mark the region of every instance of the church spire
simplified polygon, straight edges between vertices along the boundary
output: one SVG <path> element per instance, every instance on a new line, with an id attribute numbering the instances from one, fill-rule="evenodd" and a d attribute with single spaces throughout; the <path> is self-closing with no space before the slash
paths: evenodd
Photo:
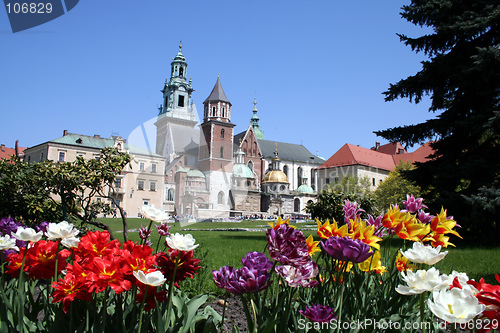
<path id="1" fill-rule="evenodd" d="M 231 122 L 231 104 L 225 94 L 220 82 L 220 77 L 218 76 L 215 86 L 210 94 L 204 102 L 204 121 L 216 120 L 226 122 Z"/>
<path id="2" fill-rule="evenodd" d="M 264 135 L 263 131 L 259 128 L 259 118 L 257 114 L 258 110 L 257 109 L 257 103 L 256 98 L 254 98 L 254 102 L 253 115 L 251 118 L 250 122 L 255 134 L 256 138 L 259 139 L 263 140 L 265 138 Z"/>

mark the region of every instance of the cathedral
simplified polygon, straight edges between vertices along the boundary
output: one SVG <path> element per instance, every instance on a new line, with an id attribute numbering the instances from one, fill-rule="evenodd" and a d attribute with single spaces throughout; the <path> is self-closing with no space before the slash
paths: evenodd
<path id="1" fill-rule="evenodd" d="M 192 99 L 192 80 L 187 78 L 187 63 L 180 44 L 179 51 L 171 63 L 170 78 L 165 81 L 162 91 L 163 99 L 156 122 L 156 153 L 166 158 L 163 210 L 179 216 L 187 216 L 201 219 L 246 216 L 305 216 L 304 209 L 307 203 L 316 201 L 317 178 L 315 169 L 326 161 L 312 154 L 302 145 L 266 140 L 263 131 L 259 126 L 257 104 L 255 100 L 249 126 L 244 132 L 234 133 L 235 124 L 231 122 L 233 107 L 225 93 L 218 76 L 213 89 L 203 103 L 202 122 L 198 123 L 197 111 Z"/>

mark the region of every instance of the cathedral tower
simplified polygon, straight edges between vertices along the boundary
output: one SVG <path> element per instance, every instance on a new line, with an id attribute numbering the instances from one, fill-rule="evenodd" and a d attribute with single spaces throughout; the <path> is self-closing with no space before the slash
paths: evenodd
<path id="1" fill-rule="evenodd" d="M 191 85 L 191 79 L 187 82 L 187 63 L 185 58 L 182 53 L 182 43 L 181 43 L 177 54 L 173 59 L 171 66 L 171 75 L 167 82 L 166 78 L 162 91 L 163 97 L 162 105 L 159 108 L 158 118 L 156 124 L 157 130 L 156 153 L 167 157 L 173 153 L 171 147 L 168 147 L 168 140 L 167 135 L 169 125 L 176 125 L 188 129 L 186 135 L 190 137 L 190 129 L 194 129 L 198 122 L 195 107 L 191 100 L 191 95 L 194 90 Z"/>
<path id="2" fill-rule="evenodd" d="M 203 122 L 201 125 L 199 159 L 199 168 L 206 176 L 208 187 L 210 194 L 210 202 L 214 204 L 214 209 L 226 210 L 230 209 L 229 191 L 231 187 L 231 177 L 233 166 L 233 129 L 235 125 L 231 121 L 231 105 L 222 88 L 219 77 L 210 95 L 204 102 L 204 111 Z"/>

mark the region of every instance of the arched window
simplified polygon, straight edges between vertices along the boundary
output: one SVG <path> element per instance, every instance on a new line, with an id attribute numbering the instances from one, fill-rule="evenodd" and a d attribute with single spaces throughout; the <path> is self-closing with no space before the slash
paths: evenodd
<path id="1" fill-rule="evenodd" d="M 225 111 L 225 107 L 222 107 L 222 116 L 223 118 L 226 117 Z"/>
<path id="2" fill-rule="evenodd" d="M 224 147 L 220 147 L 220 158 L 224 158 Z"/>
<path id="3" fill-rule="evenodd" d="M 286 165 L 283 166 L 283 171 L 288 178 L 288 166 Z"/>
<path id="4" fill-rule="evenodd" d="M 218 194 L 218 204 L 223 204 L 224 202 L 224 193 L 225 192 L 221 191 Z"/>
<path id="5" fill-rule="evenodd" d="M 181 65 L 180 70 L 180 77 L 183 77 L 183 68 Z"/>
<path id="6" fill-rule="evenodd" d="M 298 167 L 297 172 L 297 189 L 301 184 L 302 186 L 303 171 L 301 167 Z"/>
<path id="7" fill-rule="evenodd" d="M 215 116 L 216 114 L 216 108 L 214 105 L 212 108 L 212 112 L 211 116 Z"/>
<path id="8" fill-rule="evenodd" d="M 300 200 L 299 198 L 295 198 L 294 201 L 294 212 L 299 213 L 300 211 Z"/>
<path id="9" fill-rule="evenodd" d="M 223 129 L 221 129 L 221 139 L 224 139 L 225 134 L 225 130 Z"/>
<path id="10" fill-rule="evenodd" d="M 315 176 L 315 171 L 316 170 L 312 169 L 310 171 L 311 177 L 310 175 L 311 183 L 311 187 L 314 191 L 315 189 L 315 185 L 316 181 Z"/>
<path id="11" fill-rule="evenodd" d="M 167 201 L 174 201 L 174 190 L 172 189 L 168 189 L 167 194 Z"/>
<path id="12" fill-rule="evenodd" d="M 254 165 L 252 160 L 249 160 L 247 165 L 253 173 L 254 170 Z"/>

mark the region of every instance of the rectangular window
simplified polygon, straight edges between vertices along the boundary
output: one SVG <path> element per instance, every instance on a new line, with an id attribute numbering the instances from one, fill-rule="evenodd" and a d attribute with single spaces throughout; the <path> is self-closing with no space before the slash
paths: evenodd
<path id="1" fill-rule="evenodd" d="M 149 188 L 150 191 L 156 191 L 156 182 L 152 181 L 151 181 L 149 185 L 150 185 Z"/>
<path id="2" fill-rule="evenodd" d="M 326 178 L 326 184 L 329 184 L 330 183 L 330 179 L 328 178 Z"/>
<path id="3" fill-rule="evenodd" d="M 58 161 L 63 162 L 65 161 L 65 152 L 59 152 L 59 156 Z"/>
<path id="4" fill-rule="evenodd" d="M 121 179 L 119 178 L 120 179 L 115 179 L 115 187 L 117 188 L 121 188 Z"/>
<path id="5" fill-rule="evenodd" d="M 376 184 L 376 179 L 374 178 L 372 178 L 372 186 L 375 186 Z"/>
<path id="6" fill-rule="evenodd" d="M 151 171 L 152 173 L 156 173 L 157 171 L 157 165 L 156 164 L 152 164 L 151 167 Z"/>
<path id="7" fill-rule="evenodd" d="M 180 95 L 179 97 L 178 95 L 178 106 L 180 107 L 184 107 L 184 96 Z"/>
<path id="8" fill-rule="evenodd" d="M 140 162 L 139 166 L 139 170 L 141 171 L 144 171 L 145 163 L 144 162 Z"/>
<path id="9" fill-rule="evenodd" d="M 142 180 L 138 180 L 137 187 L 137 189 L 143 191 L 144 189 L 144 181 Z"/>

